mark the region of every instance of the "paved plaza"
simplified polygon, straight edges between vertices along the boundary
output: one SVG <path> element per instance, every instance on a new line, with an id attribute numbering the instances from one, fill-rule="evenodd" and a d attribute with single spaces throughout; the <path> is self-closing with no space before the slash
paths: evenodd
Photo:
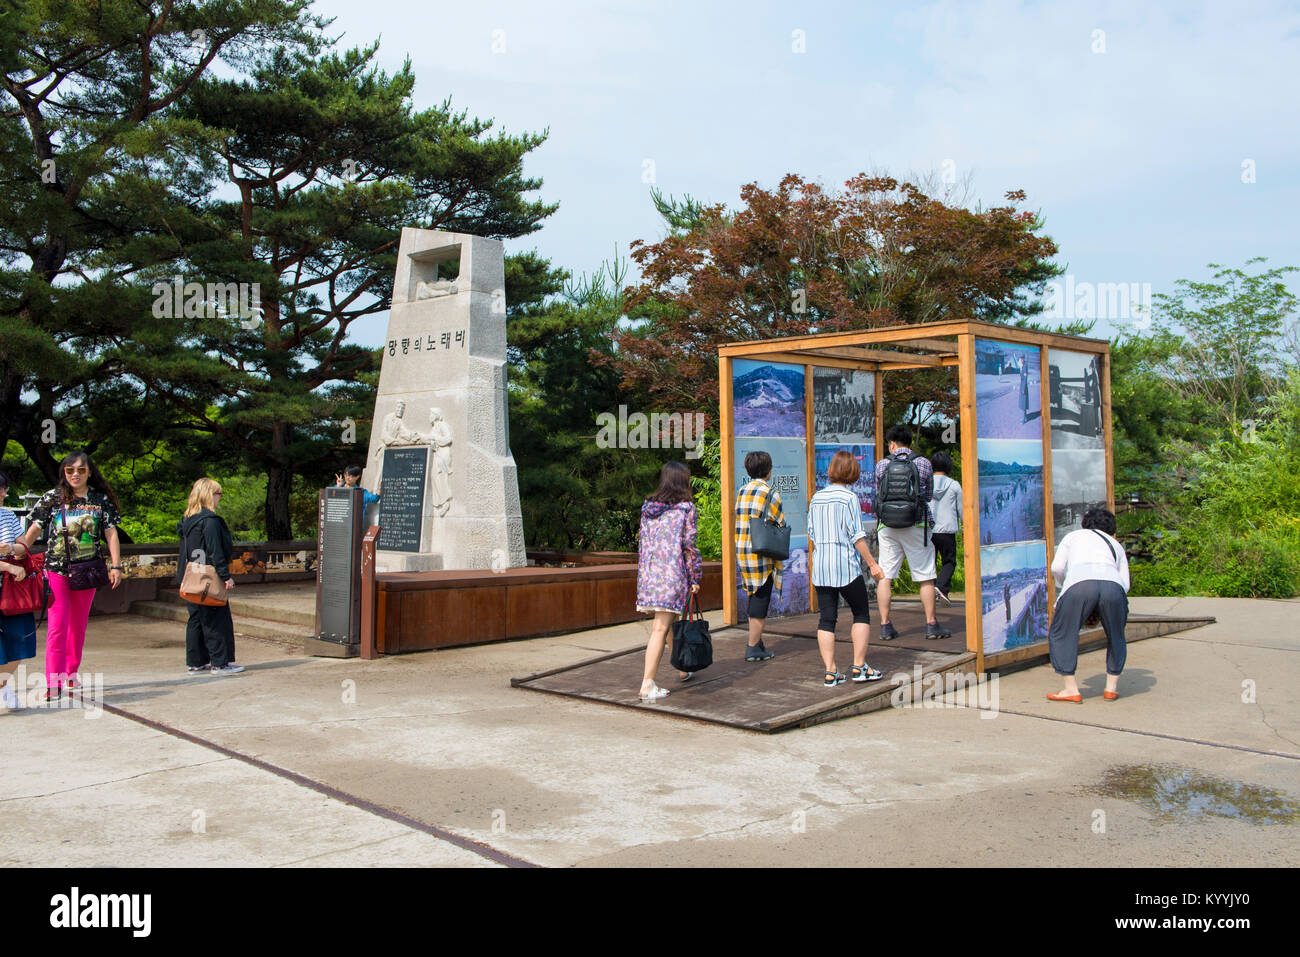
<path id="1" fill-rule="evenodd" d="M 1293 866 L 1300 861 L 1300 827 L 1293 812 L 1300 799 L 1299 601 L 1138 598 L 1133 612 L 1216 616 L 1216 625 L 1132 644 L 1118 702 L 1102 701 L 1104 651 L 1081 656 L 1082 706 L 1043 700 L 1059 684 L 1046 664 L 998 677 L 995 707 L 902 707 L 772 736 L 510 688 L 510 680 L 644 642 L 648 626 L 637 623 L 563 636 L 362 661 L 308 658 L 289 640 L 243 638 L 237 647 L 243 675 L 191 679 L 184 674 L 183 624 L 134 616 L 92 618 L 83 668 L 102 676 L 104 708 L 89 706 L 0 713 L 0 796 L 7 824 L 0 862 L 8 866 L 301 866 L 844 865 Z M 1196 780 L 1204 794 L 1177 808 L 1166 783 Z M 1166 781 L 1149 802 L 1124 782 Z"/>

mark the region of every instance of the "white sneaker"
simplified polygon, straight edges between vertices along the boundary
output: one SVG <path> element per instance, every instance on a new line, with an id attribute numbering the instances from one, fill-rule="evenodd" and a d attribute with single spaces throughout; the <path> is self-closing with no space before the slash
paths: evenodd
<path id="1" fill-rule="evenodd" d="M 232 663 L 222 667 L 211 667 L 210 674 L 215 675 L 230 675 L 240 673 L 245 670 L 243 666 Z"/>
<path id="2" fill-rule="evenodd" d="M 21 709 L 22 705 L 13 688 L 13 682 L 8 682 L 0 692 L 0 703 L 9 711 L 15 711 Z"/>

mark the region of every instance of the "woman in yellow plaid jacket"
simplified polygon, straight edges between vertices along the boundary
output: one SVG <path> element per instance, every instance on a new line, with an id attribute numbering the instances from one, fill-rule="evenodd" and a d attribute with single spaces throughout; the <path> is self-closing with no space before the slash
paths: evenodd
<path id="1" fill-rule="evenodd" d="M 763 645 L 762 634 L 773 590 L 781 592 L 781 561 L 754 552 L 750 529 L 751 523 L 766 511 L 775 522 L 784 522 L 780 494 L 769 484 L 772 468 L 772 457 L 765 451 L 751 451 L 745 457 L 745 468 L 751 480 L 737 492 L 735 530 L 736 552 L 742 586 L 749 595 L 747 612 L 749 632 L 746 661 L 763 661 L 774 657 Z"/>

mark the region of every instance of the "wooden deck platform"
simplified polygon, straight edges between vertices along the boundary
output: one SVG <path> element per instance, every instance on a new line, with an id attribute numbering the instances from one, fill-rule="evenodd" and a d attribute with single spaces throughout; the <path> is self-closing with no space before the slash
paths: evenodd
<path id="1" fill-rule="evenodd" d="M 647 704 L 637 698 L 644 662 L 643 644 L 545 672 L 511 680 L 511 686 L 766 733 L 778 732 L 888 708 L 895 691 L 940 672 L 974 676 L 975 655 L 965 650 L 962 623 L 964 613 L 960 602 L 938 611 L 938 616 L 954 634 L 952 638 L 937 641 L 924 639 L 925 621 L 918 602 L 896 602 L 890 615 L 900 637 L 887 643 L 878 640 L 878 623 L 873 621 L 867 662 L 886 674 L 882 680 L 868 683 L 847 682 L 831 689 L 822 685 L 823 667 L 815 639 L 817 614 L 769 620 L 764 643 L 776 656 L 765 662 L 745 662 L 746 632 L 744 625 L 723 628 L 713 632 L 714 664 L 685 683 L 679 680 L 664 654 L 657 681 L 671 692 L 666 698 Z M 1212 623 L 1213 619 L 1132 615 L 1127 636 L 1130 642 Z M 849 641 L 850 617 L 842 607 L 837 625 L 836 664 L 846 675 L 852 662 Z M 1105 641 L 1099 628 L 1080 636 L 1083 650 Z"/>

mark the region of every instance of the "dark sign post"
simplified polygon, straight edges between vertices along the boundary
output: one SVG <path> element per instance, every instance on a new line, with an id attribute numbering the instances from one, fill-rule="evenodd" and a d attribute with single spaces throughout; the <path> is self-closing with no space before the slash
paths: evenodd
<path id="1" fill-rule="evenodd" d="M 380 500 L 378 525 L 381 529 L 377 547 L 382 550 L 418 552 L 420 548 L 429 449 L 425 447 L 386 448 L 383 453 L 382 476 L 382 496 Z"/>
<path id="2" fill-rule="evenodd" d="M 318 551 L 316 617 L 316 634 L 305 640 L 305 653 L 319 656 L 354 657 L 360 652 L 360 560 L 362 541 L 363 501 L 361 488 L 331 487 L 320 491 L 318 503 L 319 546 Z"/>

